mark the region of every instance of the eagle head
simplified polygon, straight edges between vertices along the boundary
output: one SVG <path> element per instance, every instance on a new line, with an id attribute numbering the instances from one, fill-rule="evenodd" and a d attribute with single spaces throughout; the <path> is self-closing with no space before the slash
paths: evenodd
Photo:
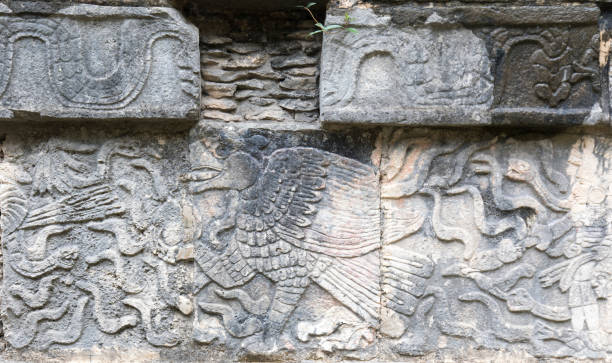
<path id="1" fill-rule="evenodd" d="M 251 186 L 256 182 L 260 169 L 259 163 L 249 154 L 242 152 L 231 153 L 226 159 L 209 158 L 206 163 L 192 168 L 192 171 L 181 177 L 182 181 L 189 183 L 189 188 L 191 193 L 196 194 L 215 189 L 220 190 L 234 190 L 241 191 Z"/>

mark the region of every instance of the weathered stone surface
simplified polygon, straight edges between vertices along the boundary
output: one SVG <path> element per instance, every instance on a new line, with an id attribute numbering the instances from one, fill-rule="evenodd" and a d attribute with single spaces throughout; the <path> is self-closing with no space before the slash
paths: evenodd
<path id="1" fill-rule="evenodd" d="M 187 176 L 196 207 L 207 219 L 203 230 L 207 231 L 195 246 L 198 288 L 193 338 L 202 344 L 215 344 L 234 352 L 239 347 L 258 357 L 293 351 L 300 356 L 309 351 L 323 350 L 329 353 L 360 350 L 357 354 L 366 357 L 375 355 L 380 293 L 378 272 L 380 243 L 380 218 L 376 169 L 371 165 L 370 156 L 375 134 L 367 132 L 330 134 L 319 132 L 274 132 L 253 129 L 240 131 L 203 127 L 193 130 L 190 151 L 193 172 Z"/>
<path id="2" fill-rule="evenodd" d="M 612 285 L 612 245 L 610 241 L 610 196 L 612 145 L 609 137 L 585 135 L 518 135 L 514 136 L 454 134 L 450 132 L 411 132 L 404 130 L 385 130 L 380 136 L 375 157 L 380 159 L 382 209 L 384 217 L 382 229 L 382 281 L 393 285 L 383 298 L 383 334 L 400 340 L 385 340 L 385 346 L 401 355 L 420 355 L 442 350 L 460 350 L 466 348 L 520 350 L 535 356 L 604 358 L 612 351 L 609 289 Z M 404 272 L 401 279 L 386 275 L 386 268 L 401 267 Z M 397 259 L 403 255 L 412 256 L 414 263 L 403 266 Z"/>
<path id="3" fill-rule="evenodd" d="M 191 351 L 188 361 L 205 359 L 211 361 L 304 359 L 309 357 L 396 360 L 430 354 L 457 356 L 476 349 L 542 357 L 608 358 L 612 350 L 611 304 L 612 278 L 610 231 L 611 135 L 584 133 L 463 132 L 454 130 L 399 129 L 336 131 L 289 131 L 211 126 L 203 122 L 187 134 L 164 131 L 117 130 L 71 129 L 61 132 L 4 130 L 0 168 L 0 202 L 3 260 L 2 321 L 8 346 L 2 358 L 45 356 L 52 351 L 72 357 L 99 346 L 150 358 L 174 360 Z"/>
<path id="4" fill-rule="evenodd" d="M 218 98 L 229 97 L 233 96 L 236 91 L 237 86 L 233 84 L 220 83 L 206 82 L 202 86 L 203 90 L 208 96 Z"/>
<path id="5" fill-rule="evenodd" d="M 234 100 L 225 98 L 221 99 L 222 98 L 216 98 L 208 97 L 202 99 L 202 106 L 206 109 L 214 109 L 224 111 L 231 111 L 236 109 L 237 104 Z"/>
<path id="6" fill-rule="evenodd" d="M 78 349 L 130 347 L 135 350 L 152 347 L 169 348 L 189 343 L 189 316 L 193 313 L 192 284 L 193 241 L 198 223 L 178 176 L 188 170 L 185 134 L 149 134 L 132 132 L 131 136 L 117 137 L 110 132 L 72 129 L 60 134 L 32 133 L 9 133 L 2 143 L 3 159 L 0 169 L 2 183 L 1 212 L 2 244 L 4 263 L 2 306 L 3 337 L 12 349 L 22 349 L 33 352 L 61 347 Z"/>
<path id="7" fill-rule="evenodd" d="M 108 122 L 117 116 L 105 110 L 79 109 L 86 119 L 67 122 L 0 123 L 0 361 L 158 361 L 162 362 L 305 361 L 535 361 L 612 360 L 612 133 L 610 129 L 610 6 L 586 2 L 515 0 L 405 1 L 331 0 L 326 23 L 344 23 L 347 8 L 357 33 L 335 30 L 325 33 L 325 48 L 321 48 L 321 36 L 306 36 L 315 26 L 304 9 L 281 12 L 265 10 L 272 0 L 250 2 L 259 12 L 229 12 L 208 0 L 178 1 L 182 13 L 200 30 L 200 122 L 195 126 L 181 122 Z M 79 53 L 95 82 L 103 80 L 146 44 L 147 34 L 159 29 L 160 42 L 152 42 L 151 62 L 160 57 L 179 67 L 194 53 L 172 53 L 183 45 L 171 29 L 190 29 L 172 9 L 85 7 L 52 2 L 0 2 L 0 55 L 10 53 L 14 66 L 4 80 L 31 80 L 11 89 L 11 103 L 45 98 L 54 48 L 79 37 Z M 327 122 L 358 122 L 366 125 L 320 125 L 318 77 L 326 84 L 319 100 L 341 97 L 337 104 L 322 110 Z M 175 109 L 181 88 L 156 95 L 154 108 Z M 371 123 L 396 123 L 456 126 L 452 128 L 378 127 Z M 40 24 L 73 31 L 43 40 Z M 40 116 L 22 110 L 6 116 L 32 122 Z M 111 0 L 113 5 L 148 4 L 164 0 Z M 518 126 L 581 124 L 575 128 L 522 128 Z M 144 93 L 158 82 L 153 69 L 143 84 Z M 57 52 L 64 73 L 71 69 L 71 58 Z M 456 127 L 474 125 L 512 124 L 502 128 Z M 326 58 L 320 75 L 319 54 Z M 125 108 L 139 105 L 140 95 Z M 136 80 L 144 73 L 130 72 Z"/>
<path id="8" fill-rule="evenodd" d="M 357 7 L 350 11 L 357 34 L 343 31 L 327 32 L 324 36 L 320 98 L 322 120 L 328 122 L 435 125 L 462 125 L 516 124 L 535 125 L 566 124 L 593 124 L 606 122 L 600 111 L 602 72 L 598 64 L 599 44 L 596 9 L 590 6 L 526 6 L 522 7 L 457 5 L 448 7 L 394 6 L 381 6 L 370 9 Z M 342 23 L 343 18 L 333 13 L 326 20 L 328 24 Z"/>
<path id="9" fill-rule="evenodd" d="M 185 22 L 177 11 L 168 8 L 106 7 L 91 5 L 68 5 L 55 9 L 15 2 L 0 13 L 0 68 L 0 119 L 39 118 L 81 118 L 131 119 L 138 118 L 197 119 L 200 95 L 198 38 L 197 30 Z"/>
<path id="10" fill-rule="evenodd" d="M 202 101 L 203 115 L 206 119 L 215 119 L 227 121 L 263 121 L 267 120 L 291 122 L 311 122 L 319 117 L 313 117 L 313 112 L 318 112 L 318 66 L 321 49 L 321 37 L 312 37 L 296 39 L 292 34 L 297 29 L 309 29 L 313 26 L 311 20 L 302 20 L 309 15 L 304 11 L 296 13 L 276 13 L 253 16 L 246 16 L 242 14 L 207 14 L 195 20 L 202 32 L 201 70 L 205 94 L 218 98 L 224 97 L 231 98 L 238 107 L 214 107 L 227 112 L 217 113 L 205 109 L 213 101 Z M 225 84 L 228 91 L 206 90 L 212 87 L 221 88 Z M 237 27 L 243 32 L 236 32 Z"/>
<path id="11" fill-rule="evenodd" d="M 279 86 L 284 89 L 295 90 L 312 90 L 317 88 L 316 78 L 312 77 L 287 77 L 281 82 L 280 82 Z"/>

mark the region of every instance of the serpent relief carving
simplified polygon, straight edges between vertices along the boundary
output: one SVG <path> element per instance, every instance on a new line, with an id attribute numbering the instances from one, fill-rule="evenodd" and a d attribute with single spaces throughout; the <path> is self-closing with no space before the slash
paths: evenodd
<path id="1" fill-rule="evenodd" d="M 365 135 L 306 132 L 288 138 L 285 131 L 222 129 L 201 124 L 192 131 L 190 144 L 157 136 L 87 138 L 54 136 L 37 143 L 5 141 L 0 166 L 0 200 L 4 266 L 2 315 L 6 338 L 12 349 L 50 349 L 86 345 L 91 337 L 114 346 L 135 346 L 150 349 L 220 349 L 235 357 L 267 357 L 316 351 L 326 356 L 372 358 L 384 351 L 400 356 L 427 355 L 448 344 L 457 349 L 523 349 L 534 357 L 603 357 L 610 353 L 610 260 L 612 255 L 608 211 L 610 142 L 607 137 L 569 134 L 474 134 L 451 131 L 384 129 Z M 340 148 L 347 138 L 370 137 L 372 149 Z M 169 155 L 185 156 L 176 166 L 164 158 Z"/>
<path id="2" fill-rule="evenodd" d="M 186 316 L 192 313 L 191 299 L 184 284 L 188 283 L 186 262 L 193 259 L 193 249 L 184 222 L 184 213 L 180 193 L 168 190 L 168 180 L 162 175 L 160 161 L 164 146 L 153 144 L 143 145 L 139 140 L 129 137 L 111 138 L 101 142 L 84 142 L 62 137 L 51 137 L 39 144 L 38 150 L 32 150 L 20 142 L 12 149 L 4 145 L 5 158 L 2 171 L 1 196 L 3 244 L 5 263 L 4 285 L 7 296 L 3 305 L 3 320 L 8 343 L 15 348 L 45 349 L 77 343 L 86 326 L 95 327 L 96 334 L 115 335 L 136 327 L 144 330 L 143 341 L 154 346 L 170 347 L 178 344 L 181 318 L 173 315 Z"/>
<path id="3" fill-rule="evenodd" d="M 199 97 L 197 70 L 192 67 L 189 54 L 194 52 L 193 46 L 196 42 L 190 31 L 171 20 L 138 18 L 120 17 L 114 19 L 121 24 L 117 27 L 116 48 L 109 49 L 116 54 L 106 54 L 109 50 L 103 49 L 93 49 L 99 56 L 110 57 L 113 62 L 112 67 L 103 67 L 93 62 L 84 49 L 89 46 L 82 34 L 87 34 L 89 23 L 66 16 L 39 18 L 2 16 L 0 20 L 0 101 L 5 95 L 13 73 L 16 44 L 23 39 L 36 39 L 44 44 L 48 78 L 56 98 L 64 107 L 97 110 L 110 110 L 123 108 L 135 100 L 142 92 L 152 72 L 155 44 L 161 40 L 169 40 L 179 44 L 173 48 L 175 65 L 183 93 L 194 100 Z"/>
<path id="4" fill-rule="evenodd" d="M 471 339 L 471 346 L 489 348 L 522 342 L 528 344 L 532 354 L 544 356 L 582 355 L 596 357 L 610 351 L 609 334 L 606 321 L 609 301 L 610 274 L 606 271 L 611 252 L 608 227 L 608 210 L 610 145 L 606 138 L 581 136 L 573 143 L 554 141 L 536 136 L 526 140 L 500 135 L 489 141 L 437 134 L 421 137 L 402 130 L 386 130 L 381 133 L 375 153 L 381 164 L 383 214 L 393 220 L 398 210 L 410 208 L 422 223 L 416 231 L 407 222 L 403 238 L 393 238 L 394 247 L 430 252 L 440 277 L 427 280 L 425 293 L 416 304 L 414 316 L 389 316 L 387 326 L 394 326 L 393 335 L 400 337 L 400 343 L 390 347 L 399 354 L 418 355 L 435 350 L 441 340 L 419 320 L 430 319 L 438 323 L 438 334 Z M 491 317 L 484 319 L 461 319 L 458 327 L 454 315 L 474 309 Z M 529 313 L 532 323 L 524 324 L 513 318 L 513 313 Z M 472 283 L 456 290 L 446 287 L 466 279 Z M 554 285 L 559 287 L 553 298 L 549 291 Z M 420 330 L 410 332 L 410 326 Z M 553 346 L 552 340 L 562 346 Z"/>

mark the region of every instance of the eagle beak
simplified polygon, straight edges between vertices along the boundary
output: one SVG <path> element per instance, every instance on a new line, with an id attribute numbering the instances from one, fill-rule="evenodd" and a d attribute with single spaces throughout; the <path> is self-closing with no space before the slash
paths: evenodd
<path id="1" fill-rule="evenodd" d="M 192 194 L 200 193 L 210 189 L 209 185 L 211 181 L 218 177 L 222 173 L 222 169 L 216 166 L 202 165 L 203 166 L 194 167 L 191 172 L 184 174 L 180 176 L 180 181 L 185 183 L 189 183 L 189 189 Z"/>

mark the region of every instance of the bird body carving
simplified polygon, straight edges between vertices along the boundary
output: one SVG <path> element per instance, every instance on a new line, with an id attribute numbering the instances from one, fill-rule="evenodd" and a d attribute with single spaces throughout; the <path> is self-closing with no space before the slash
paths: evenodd
<path id="1" fill-rule="evenodd" d="M 268 322 L 264 332 L 265 345 L 269 346 L 278 335 L 306 288 L 313 281 L 375 328 L 378 324 L 381 295 L 380 249 L 381 245 L 378 176 L 373 168 L 354 160 L 315 148 L 298 147 L 277 150 L 264 161 L 266 165 L 263 171 L 256 160 L 246 153 L 235 153 L 225 159 L 223 168 L 200 167 L 186 177 L 194 194 L 213 189 L 226 189 L 236 192 L 236 199 L 225 217 L 213 223 L 213 230 L 203 238 L 210 244 L 197 258 L 201 267 L 212 280 L 225 288 L 243 285 L 259 272 L 275 283 L 276 288 L 268 314 Z"/>

